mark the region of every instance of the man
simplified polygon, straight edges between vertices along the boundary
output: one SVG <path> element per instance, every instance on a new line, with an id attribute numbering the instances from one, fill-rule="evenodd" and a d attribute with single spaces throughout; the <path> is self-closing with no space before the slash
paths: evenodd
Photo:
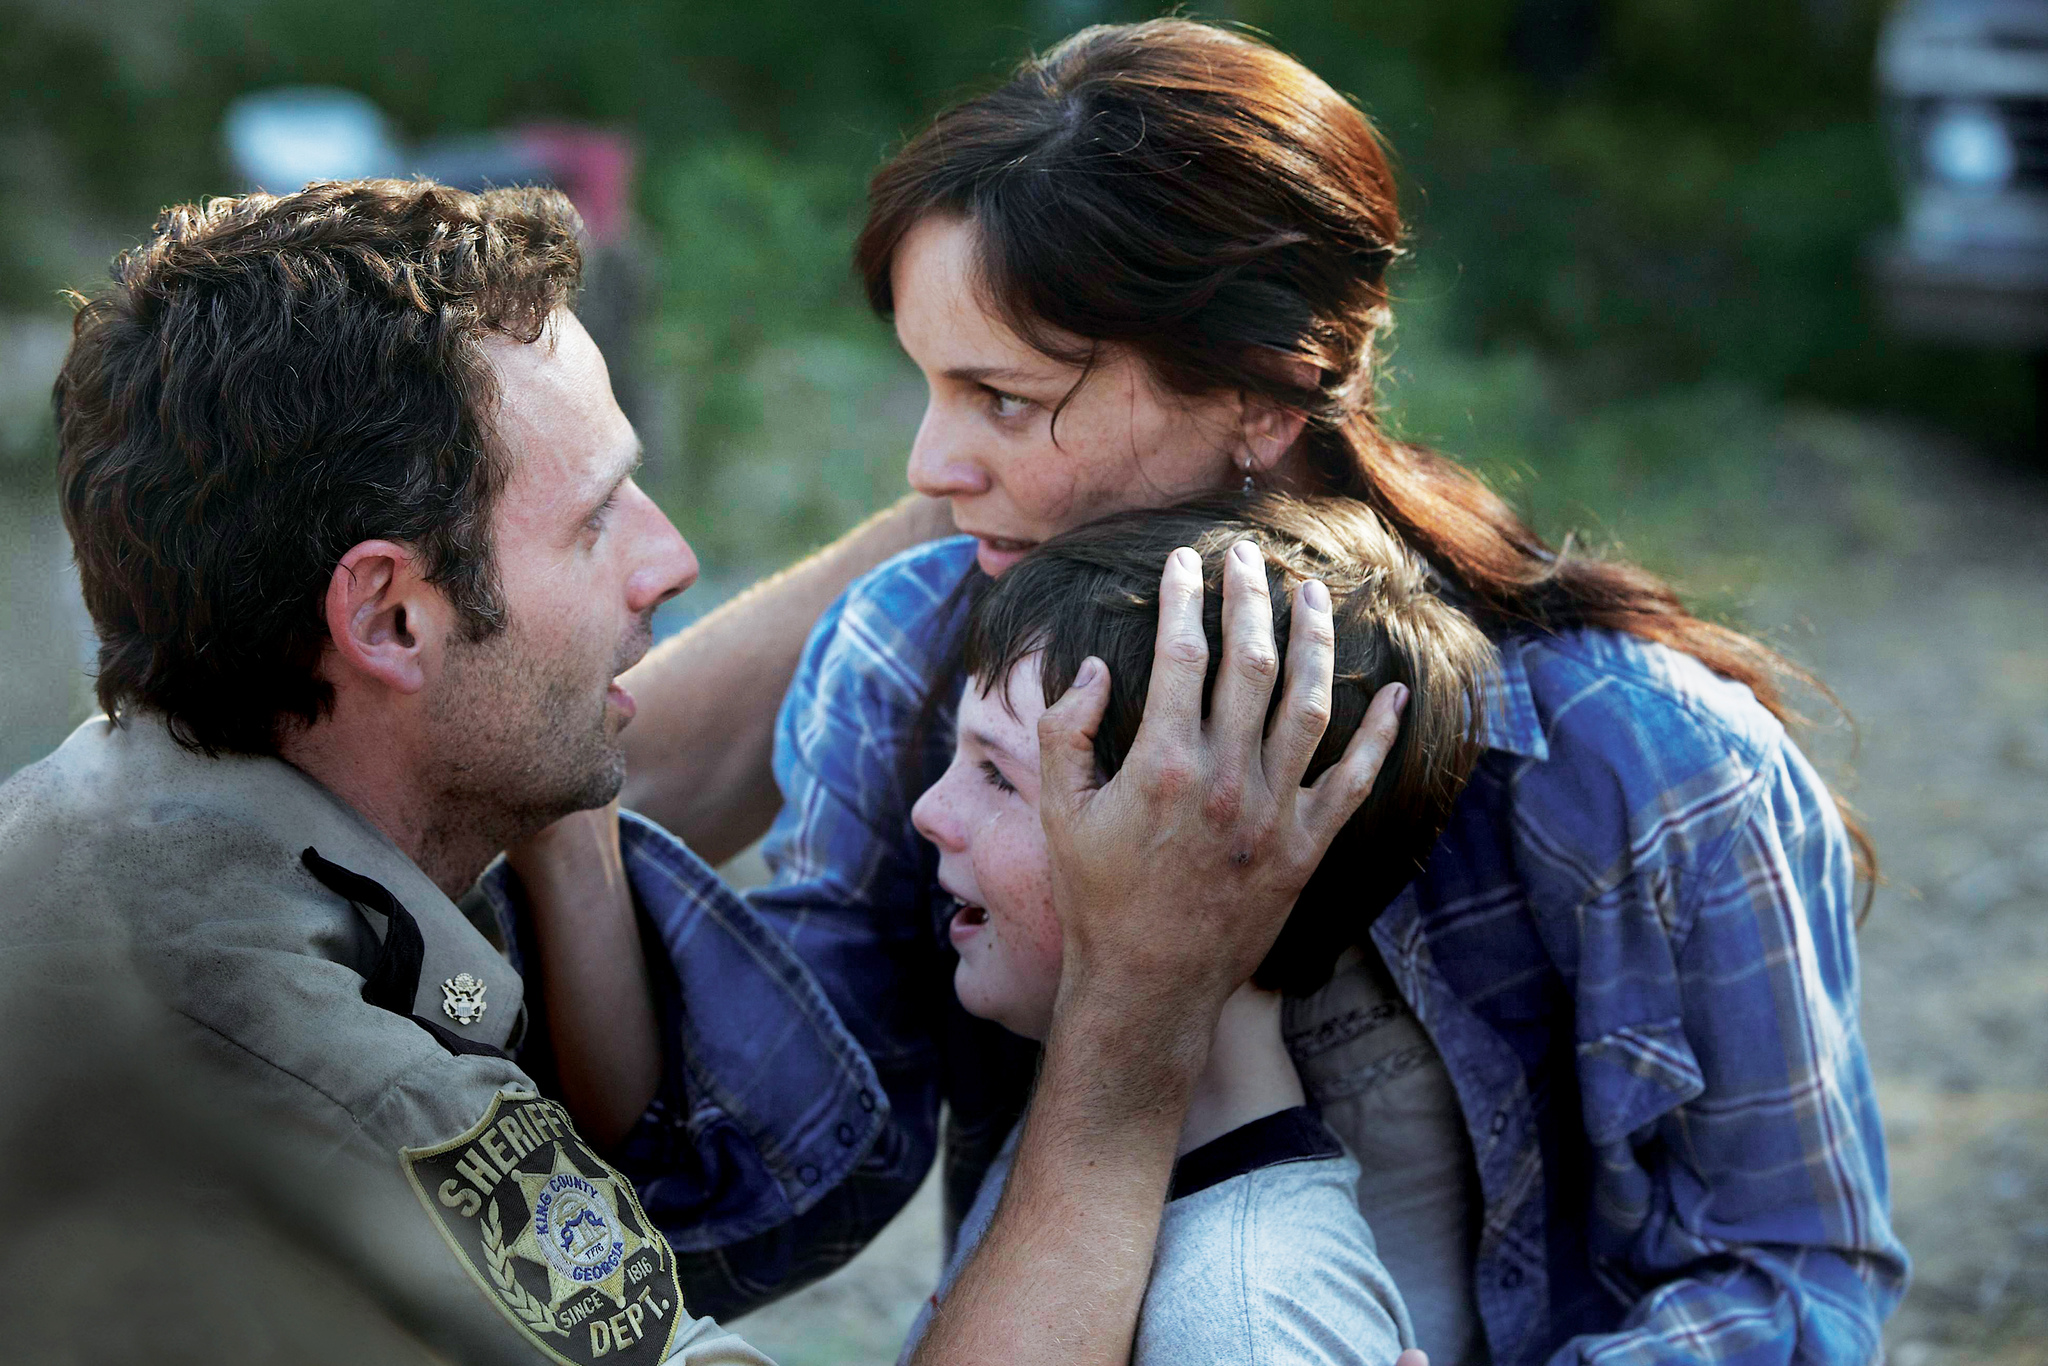
<path id="1" fill-rule="evenodd" d="M 466 195 L 424 182 L 368 181 L 177 208 L 117 264 L 115 288 L 82 308 L 56 393 L 63 506 L 100 644 L 99 717 L 0 791 L 0 1158 L 13 1223 L 0 1246 L 0 1339 L 25 1360 L 762 1361 L 756 1352 L 689 1308 L 671 1242 L 702 1251 L 740 1243 L 843 1197 L 889 1121 L 875 1074 L 799 963 L 695 857 L 643 822 L 623 835 L 644 938 L 662 1049 L 655 1103 L 593 1149 L 551 1096 L 547 991 L 528 993 L 520 967 L 543 972 L 550 952 L 508 908 L 504 879 L 457 909 L 494 852 L 618 793 L 633 699 L 614 680 L 648 648 L 652 611 L 695 578 L 692 553 L 631 478 L 639 453 L 596 350 L 569 309 L 579 270 L 574 211 L 548 190 Z M 1287 690 L 1263 742 L 1274 660 L 1262 575 L 1233 570 L 1216 714 L 1200 718 L 1205 662 L 1196 568 L 1177 559 L 1164 582 L 1160 654 L 1145 731 L 1116 783 L 1090 785 L 1090 736 L 1107 693 L 1100 667 L 1045 723 L 1047 829 L 1068 952 L 1042 1078 L 1003 1210 L 920 1350 L 919 1361 L 1121 1361 L 1127 1354 L 1182 1116 L 1224 997 L 1248 975 L 1388 747 L 1391 710 L 1313 790 L 1298 783 L 1322 727 L 1329 632 L 1296 628 Z M 801 583 L 852 570 L 914 537 L 912 513 L 872 526 Z M 656 1228 L 623 1172 L 664 1181 L 668 1227 Z"/>

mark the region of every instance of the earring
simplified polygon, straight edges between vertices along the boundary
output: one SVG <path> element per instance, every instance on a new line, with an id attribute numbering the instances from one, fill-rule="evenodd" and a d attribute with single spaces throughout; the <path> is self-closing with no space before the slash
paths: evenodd
<path id="1" fill-rule="evenodd" d="M 1243 472 L 1242 495 L 1248 498 L 1257 491 L 1257 486 L 1255 481 L 1250 456 L 1245 456 L 1239 464 Z"/>

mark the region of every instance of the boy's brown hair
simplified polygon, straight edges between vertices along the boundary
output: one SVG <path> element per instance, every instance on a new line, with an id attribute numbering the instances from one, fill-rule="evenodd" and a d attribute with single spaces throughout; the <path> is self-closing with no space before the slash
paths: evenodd
<path id="1" fill-rule="evenodd" d="M 1042 680 L 1048 706 L 1065 694 L 1085 657 L 1099 656 L 1111 670 L 1110 700 L 1096 739 L 1097 762 L 1105 779 L 1117 772 L 1136 737 L 1149 684 L 1157 629 L 1159 582 L 1166 559 L 1178 546 L 1192 547 L 1205 564 L 1204 624 L 1210 647 L 1209 690 L 1221 659 L 1222 566 L 1232 544 L 1249 539 L 1263 554 L 1273 606 L 1275 645 L 1285 659 L 1294 591 L 1307 578 L 1321 579 L 1331 591 L 1336 643 L 1330 723 L 1305 776 L 1311 781 L 1339 758 L 1380 687 L 1400 681 L 1411 693 L 1396 741 L 1367 799 L 1334 842 L 1254 980 L 1261 987 L 1305 994 L 1325 983 L 1344 948 L 1362 941 L 1372 921 L 1423 866 L 1479 753 L 1473 736 L 1493 662 L 1491 646 L 1469 619 L 1434 593 L 1428 569 L 1363 505 L 1350 499 L 1215 495 L 1169 507 L 1116 513 L 1047 541 L 986 589 L 973 606 L 962 647 L 969 685 L 992 691 L 1028 654 L 1043 651 Z M 1273 694 L 1276 706 L 1285 686 L 1284 667 Z"/>
<path id="2" fill-rule="evenodd" d="M 415 546 L 473 641 L 503 629 L 489 530 L 492 507 L 507 475 L 489 434 L 496 380 L 480 343 L 493 334 L 531 343 L 575 294 L 581 267 L 576 210 L 554 189 L 504 189 L 476 196 L 422 180 L 318 182 L 293 195 L 226 198 L 169 208 L 143 243 L 115 259 L 113 287 L 82 305 L 54 392 L 62 508 L 99 640 L 98 700 L 111 716 L 139 706 L 162 714 L 181 743 L 205 752 L 274 753 L 281 725 L 315 722 L 332 701 L 317 666 L 329 641 L 322 604 L 337 561 L 352 545 L 379 537 Z"/>

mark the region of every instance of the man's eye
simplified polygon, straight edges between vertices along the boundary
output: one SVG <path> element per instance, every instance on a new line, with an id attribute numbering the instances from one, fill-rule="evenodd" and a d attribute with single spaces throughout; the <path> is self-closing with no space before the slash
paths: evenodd
<path id="1" fill-rule="evenodd" d="M 616 502 L 616 493 L 592 512 L 586 520 L 585 528 L 592 533 L 601 533 L 605 522 Z"/>
<path id="2" fill-rule="evenodd" d="M 1016 792 L 1015 788 L 992 762 L 985 760 L 981 762 L 980 767 L 986 781 L 997 790 L 1006 794 Z"/>

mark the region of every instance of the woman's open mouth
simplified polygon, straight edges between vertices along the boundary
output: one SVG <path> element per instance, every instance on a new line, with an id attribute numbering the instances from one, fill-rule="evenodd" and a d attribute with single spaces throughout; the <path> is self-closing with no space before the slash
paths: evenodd
<path id="1" fill-rule="evenodd" d="M 981 906 L 960 902 L 949 923 L 949 938 L 956 944 L 972 936 L 989 923 L 988 911 Z"/>
<path id="2" fill-rule="evenodd" d="M 992 577 L 997 576 L 1021 559 L 1036 546 L 1038 542 L 989 536 L 976 533 L 977 560 L 981 569 Z"/>

